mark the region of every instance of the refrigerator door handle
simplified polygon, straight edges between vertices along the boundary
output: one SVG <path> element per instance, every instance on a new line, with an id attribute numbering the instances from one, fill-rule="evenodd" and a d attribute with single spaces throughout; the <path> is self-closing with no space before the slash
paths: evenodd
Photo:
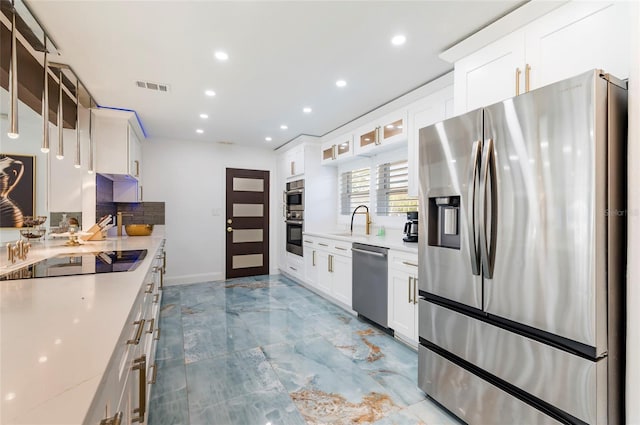
<path id="1" fill-rule="evenodd" d="M 468 213 L 467 217 L 469 244 L 469 255 L 473 275 L 480 275 L 480 260 L 478 250 L 478 244 L 476 230 L 476 218 L 475 211 L 477 195 L 476 194 L 476 185 L 478 178 L 479 170 L 480 166 L 479 161 L 482 149 L 482 141 L 478 140 L 473 143 L 469 176 L 468 181 Z"/>
<path id="2" fill-rule="evenodd" d="M 494 270 L 497 233 L 497 221 L 498 217 L 497 202 L 496 162 L 494 148 L 494 143 L 493 139 L 486 139 L 484 145 L 484 149 L 481 166 L 480 195 L 480 236 L 481 256 L 483 268 L 483 274 L 485 278 L 492 279 Z M 490 236 L 487 235 L 487 207 L 490 207 Z M 489 200 L 487 194 L 488 187 L 491 191 L 491 195 Z M 490 205 L 487 205 L 489 201 Z"/>

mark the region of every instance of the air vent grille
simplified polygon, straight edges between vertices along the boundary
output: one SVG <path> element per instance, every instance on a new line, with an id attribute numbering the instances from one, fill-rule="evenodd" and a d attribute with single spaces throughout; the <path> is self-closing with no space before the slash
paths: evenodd
<path id="1" fill-rule="evenodd" d="M 169 84 L 158 83 L 146 81 L 142 81 L 138 80 L 140 81 L 136 81 L 136 86 L 140 88 L 147 89 L 155 91 L 164 92 L 169 92 L 170 88 Z"/>

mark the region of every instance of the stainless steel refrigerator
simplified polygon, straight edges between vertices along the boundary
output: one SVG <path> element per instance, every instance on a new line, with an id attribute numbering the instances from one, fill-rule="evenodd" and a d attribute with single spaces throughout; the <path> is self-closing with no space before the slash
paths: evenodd
<path id="1" fill-rule="evenodd" d="M 623 423 L 624 347 L 625 186 L 627 94 L 626 84 L 596 69 L 575 77 L 421 129 L 419 145 L 420 216 L 419 237 L 419 386 L 426 394 L 469 424 L 510 424 L 565 423 L 612 424 Z"/>

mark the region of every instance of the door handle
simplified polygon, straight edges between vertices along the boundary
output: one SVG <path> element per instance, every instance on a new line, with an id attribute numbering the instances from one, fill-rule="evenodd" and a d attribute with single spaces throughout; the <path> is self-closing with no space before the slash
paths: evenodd
<path id="1" fill-rule="evenodd" d="M 133 324 L 138 326 L 135 335 L 133 339 L 131 339 L 127 340 L 127 344 L 131 344 L 135 345 L 139 344 L 140 340 L 142 336 L 145 321 L 146 320 L 143 319 L 136 321 Z"/>
<path id="2" fill-rule="evenodd" d="M 146 355 L 142 355 L 141 357 L 134 360 L 134 366 L 131 368 L 134 370 L 138 370 L 140 374 L 139 385 L 139 407 L 133 410 L 133 413 L 139 415 L 131 418 L 131 422 L 138 422 L 142 423 L 145 421 L 146 405 L 146 388 L 147 384 L 146 377 Z"/>
<path id="3" fill-rule="evenodd" d="M 411 290 L 412 278 L 410 275 L 408 278 L 408 303 L 412 303 L 411 294 Z"/>
<path id="4" fill-rule="evenodd" d="M 480 240 L 481 256 L 483 268 L 483 275 L 490 280 L 493 276 L 493 270 L 495 263 L 498 212 L 497 209 L 497 186 L 495 156 L 492 139 L 485 140 L 485 145 L 481 167 L 480 198 Z M 487 207 L 490 207 L 491 216 L 490 229 L 491 235 L 487 236 Z M 487 191 L 490 187 L 491 192 L 491 196 L 489 200 L 487 198 Z"/>
<path id="5" fill-rule="evenodd" d="M 226 228 L 226 230 L 229 234 L 230 233 L 233 231 L 233 228 L 229 226 L 229 227 Z"/>
<path id="6" fill-rule="evenodd" d="M 520 94 L 520 79 L 521 71 L 519 67 L 517 67 L 515 73 L 515 86 L 516 96 Z"/>
<path id="7" fill-rule="evenodd" d="M 479 161 L 482 148 L 482 142 L 478 140 L 473 143 L 469 176 L 467 181 L 468 187 L 468 210 L 467 215 L 469 246 L 469 253 L 473 275 L 480 275 L 480 260 L 478 257 L 476 226 L 476 215 L 475 211 L 476 207 L 476 184 L 478 180 L 478 175 L 480 166 Z"/>
<path id="8" fill-rule="evenodd" d="M 531 66 L 528 64 L 526 64 L 525 69 L 525 92 L 529 92 L 530 90 L 530 76 Z"/>

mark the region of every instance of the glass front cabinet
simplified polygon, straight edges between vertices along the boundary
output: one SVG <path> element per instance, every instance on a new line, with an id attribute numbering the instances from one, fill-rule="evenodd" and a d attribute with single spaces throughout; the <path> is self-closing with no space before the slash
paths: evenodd
<path id="1" fill-rule="evenodd" d="M 381 146 L 387 146 L 407 139 L 407 114 L 405 110 L 395 112 L 362 127 L 356 132 L 355 139 L 355 155 L 366 154 L 375 154 L 371 151 L 379 151 Z"/>
<path id="2" fill-rule="evenodd" d="M 353 142 L 353 134 L 346 134 L 323 144 L 321 150 L 321 160 L 323 165 L 329 165 L 339 160 L 352 156 L 354 151 Z"/>

